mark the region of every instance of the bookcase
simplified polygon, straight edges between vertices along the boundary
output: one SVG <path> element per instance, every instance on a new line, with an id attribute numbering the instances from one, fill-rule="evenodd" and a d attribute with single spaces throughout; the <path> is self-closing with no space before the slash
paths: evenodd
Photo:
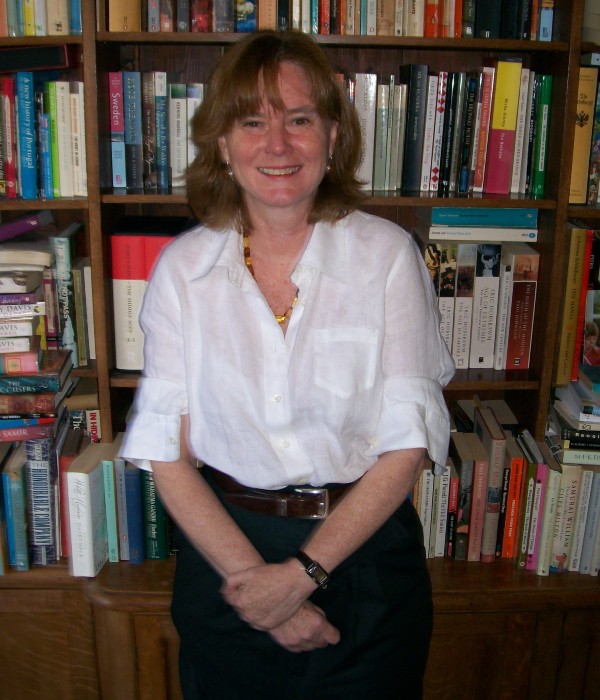
<path id="1" fill-rule="evenodd" d="M 554 81 L 545 197 L 477 195 L 446 198 L 386 192 L 370 197 L 365 208 L 409 228 L 434 206 L 538 207 L 540 275 L 530 370 L 519 371 L 459 370 L 445 392 L 448 403 L 477 394 L 484 398 L 506 397 L 521 423 L 542 439 L 551 389 L 566 260 L 565 229 L 570 215 L 600 222 L 600 211 L 568 206 L 568 201 L 584 0 L 555 0 L 553 41 L 547 42 L 477 39 L 436 39 L 329 35 L 316 37 L 344 72 L 396 73 L 402 63 L 427 63 L 432 70 L 477 70 L 487 58 L 520 56 L 533 69 L 552 73 Z M 4 698 L 18 697 L 45 698 L 177 698 L 177 637 L 168 617 L 173 561 L 140 564 L 108 564 L 94 581 L 71 578 L 64 564 L 0 577 L 0 672 Z M 600 680 L 600 590 L 597 579 L 570 574 L 540 578 L 528 572 L 517 572 L 510 561 L 487 565 L 431 559 L 435 607 L 435 627 L 426 685 L 427 698 L 548 698 L 599 697 Z M 85 84 L 88 197 L 42 201 L 0 200 L 0 212 L 8 218 L 39 208 L 51 208 L 59 224 L 80 220 L 85 224 L 87 252 L 92 264 L 97 359 L 77 374 L 97 379 L 104 440 L 110 440 L 120 431 L 139 376 L 115 370 L 109 236 L 123 215 L 190 215 L 185 190 L 175 190 L 168 194 L 121 194 L 110 189 L 110 158 L 106 148 L 106 72 L 120 70 L 165 70 L 185 81 L 205 82 L 215 61 L 239 34 L 139 33 L 108 32 L 108 0 L 82 1 L 83 32 L 81 36 L 0 39 L 0 46 L 26 46 L 32 43 L 69 44 L 81 51 L 81 65 L 70 72 Z"/>

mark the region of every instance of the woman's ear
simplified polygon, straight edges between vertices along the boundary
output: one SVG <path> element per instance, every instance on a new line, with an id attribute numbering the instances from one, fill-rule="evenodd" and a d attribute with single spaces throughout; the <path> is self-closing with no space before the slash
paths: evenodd
<path id="1" fill-rule="evenodd" d="M 218 143 L 219 147 L 223 160 L 225 163 L 229 162 L 229 158 L 225 135 L 218 138 Z"/>

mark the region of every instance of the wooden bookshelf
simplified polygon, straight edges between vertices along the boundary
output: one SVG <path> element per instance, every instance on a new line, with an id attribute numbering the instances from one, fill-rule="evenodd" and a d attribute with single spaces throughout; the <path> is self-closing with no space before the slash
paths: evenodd
<path id="1" fill-rule="evenodd" d="M 173 561 L 106 565 L 96 580 L 70 578 L 66 564 L 0 577 L 0 672 L 4 697 L 134 700 L 138 698 L 180 698 L 177 680 L 177 636 L 168 617 Z M 347 72 L 397 73 L 401 63 L 424 62 L 433 70 L 475 70 L 490 58 L 520 56 L 535 70 L 551 72 L 554 78 L 546 193 L 542 199 L 482 195 L 446 198 L 378 191 L 365 208 L 404 225 L 411 226 L 415 212 L 436 206 L 537 207 L 539 212 L 540 275 L 531 368 L 524 372 L 459 371 L 445 392 L 449 403 L 477 392 L 482 398 L 506 397 L 520 421 L 541 439 L 552 383 L 566 257 L 565 233 L 568 217 L 600 219 L 600 210 L 569 206 L 568 201 L 584 0 L 556 0 L 553 42 L 466 39 L 324 36 L 317 37 L 332 59 Z M 426 698 L 598 698 L 600 685 L 600 589 L 597 578 L 569 574 L 540 577 L 515 570 L 512 562 L 499 561 L 489 565 L 433 559 L 430 563 L 435 605 L 435 628 L 426 682 Z M 123 419 L 140 375 L 115 371 L 112 329 L 112 297 L 108 237 L 117 221 L 125 214 L 190 214 L 186 193 L 178 189 L 168 194 L 119 194 L 106 185 L 107 163 L 102 132 L 104 77 L 109 70 L 167 70 L 184 80 L 206 82 L 214 63 L 241 34 L 187 34 L 111 33 L 107 31 L 107 0 L 82 1 L 83 36 L 0 39 L 0 46 L 67 43 L 81 46 L 83 63 L 67 75 L 85 80 L 88 198 L 0 202 L 0 213 L 8 218 L 39 208 L 52 208 L 58 223 L 83 220 L 93 273 L 97 360 L 80 373 L 97 378 L 104 439 L 109 441 L 124 426 Z"/>

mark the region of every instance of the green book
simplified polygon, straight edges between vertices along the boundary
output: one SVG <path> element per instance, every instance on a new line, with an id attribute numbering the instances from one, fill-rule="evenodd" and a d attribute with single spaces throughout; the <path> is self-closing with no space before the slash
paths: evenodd
<path id="1" fill-rule="evenodd" d="M 537 96 L 535 131 L 533 149 L 533 159 L 531 175 L 530 194 L 534 196 L 543 196 L 545 192 L 545 180 L 546 172 L 549 126 L 552 86 L 552 75 L 536 74 L 535 79 L 537 86 L 536 92 Z"/>
<path id="2" fill-rule="evenodd" d="M 56 85 L 54 81 L 50 81 L 45 84 L 45 97 L 47 100 L 47 110 L 50 120 L 50 146 L 52 169 L 52 177 L 54 197 L 61 197 L 58 146 L 57 110 L 56 93 Z"/>

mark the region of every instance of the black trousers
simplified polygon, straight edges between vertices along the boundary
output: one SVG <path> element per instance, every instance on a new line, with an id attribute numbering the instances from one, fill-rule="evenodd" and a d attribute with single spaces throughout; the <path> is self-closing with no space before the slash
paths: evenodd
<path id="1" fill-rule="evenodd" d="M 254 630 L 241 620 L 220 594 L 221 579 L 179 532 L 177 562 L 171 614 L 181 639 L 180 676 L 185 700 L 410 700 L 420 698 L 432 627 L 431 589 L 422 542 L 422 527 L 414 509 L 408 501 L 361 548 L 334 571 L 327 590 L 316 590 L 311 600 L 324 610 L 330 622 L 341 631 L 339 644 L 309 652 L 291 653 L 277 645 L 267 633 Z M 319 521 L 266 516 L 227 506 L 228 510 L 267 562 L 280 562 L 293 555 Z"/>

